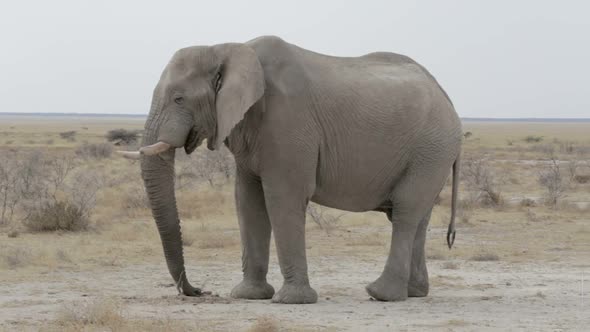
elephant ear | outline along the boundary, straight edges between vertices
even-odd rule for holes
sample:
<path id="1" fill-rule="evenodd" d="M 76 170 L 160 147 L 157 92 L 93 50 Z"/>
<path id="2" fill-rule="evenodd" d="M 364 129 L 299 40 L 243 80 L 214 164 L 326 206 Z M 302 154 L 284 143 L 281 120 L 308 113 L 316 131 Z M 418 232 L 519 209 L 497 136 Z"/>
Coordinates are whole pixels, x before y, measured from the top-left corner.
<path id="1" fill-rule="evenodd" d="M 216 52 L 221 60 L 221 87 L 217 94 L 216 103 L 216 108 L 217 124 L 214 148 L 218 150 L 233 128 L 244 118 L 245 114 L 251 106 L 263 96 L 264 92 L 264 76 L 262 68 L 256 53 L 249 47 L 243 44 L 231 43 L 214 46 Z"/>

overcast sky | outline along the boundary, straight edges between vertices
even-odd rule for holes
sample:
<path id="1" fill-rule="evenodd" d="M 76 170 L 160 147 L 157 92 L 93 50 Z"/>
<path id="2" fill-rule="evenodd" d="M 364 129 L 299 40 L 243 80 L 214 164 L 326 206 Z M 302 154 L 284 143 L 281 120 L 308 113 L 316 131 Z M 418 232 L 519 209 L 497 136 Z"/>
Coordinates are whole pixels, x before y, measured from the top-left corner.
<path id="1" fill-rule="evenodd" d="M 243 42 L 261 35 L 277 35 L 304 48 L 331 55 L 354 56 L 376 51 L 390 51 L 408 55 L 428 68 L 450 95 L 461 117 L 590 117 L 590 1 L 517 1 L 513 0 L 465 1 L 378 1 L 360 0 L 352 1 L 288 0 L 209 1 L 58 1 L 10 1 L 3 4 L 0 16 L 0 112 L 147 113 L 152 91 L 163 68 L 176 49 L 191 45 L 205 45 L 229 42 Z"/>

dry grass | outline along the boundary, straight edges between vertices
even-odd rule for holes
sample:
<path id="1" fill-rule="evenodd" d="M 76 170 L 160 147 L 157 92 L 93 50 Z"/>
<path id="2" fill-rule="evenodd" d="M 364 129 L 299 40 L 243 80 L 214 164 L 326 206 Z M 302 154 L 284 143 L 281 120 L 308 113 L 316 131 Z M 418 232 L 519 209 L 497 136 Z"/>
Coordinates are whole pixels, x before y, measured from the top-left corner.
<path id="1" fill-rule="evenodd" d="M 277 332 L 280 330 L 279 325 L 279 321 L 275 318 L 271 316 L 267 315 L 259 317 L 258 317 L 254 323 L 247 331 L 250 332 Z"/>
<path id="2" fill-rule="evenodd" d="M 471 257 L 470 258 L 471 261 L 482 262 L 494 261 L 498 261 L 501 259 L 500 258 L 497 254 L 488 252 L 482 252 L 484 253 L 479 253 Z"/>
<path id="3" fill-rule="evenodd" d="M 14 269 L 26 266 L 26 265 L 30 264 L 31 256 L 31 252 L 28 248 L 17 247 L 15 248 L 8 248 L 3 250 L 2 256 L 5 266 L 9 269 Z"/>
<path id="4" fill-rule="evenodd" d="M 179 320 L 167 319 L 136 319 L 130 318 L 123 304 L 115 298 L 99 298 L 94 300 L 71 303 L 64 305 L 58 313 L 56 319 L 42 330 L 49 331 L 82 331 L 93 330 L 100 331 L 104 330 L 113 331 L 194 331 L 195 327 L 190 326 Z M 203 331 L 206 329 L 197 329 Z"/>
<path id="5" fill-rule="evenodd" d="M 459 269 L 459 265 L 457 263 L 453 262 L 444 262 L 442 266 L 443 269 L 455 270 Z"/>

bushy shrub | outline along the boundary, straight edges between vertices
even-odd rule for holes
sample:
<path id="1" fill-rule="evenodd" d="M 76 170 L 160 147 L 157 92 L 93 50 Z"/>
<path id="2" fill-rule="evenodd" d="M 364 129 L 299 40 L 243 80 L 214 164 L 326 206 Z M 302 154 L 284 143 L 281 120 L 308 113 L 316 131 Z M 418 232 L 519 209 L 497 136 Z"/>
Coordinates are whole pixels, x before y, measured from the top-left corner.
<path id="1" fill-rule="evenodd" d="M 78 231 L 87 229 L 91 212 L 95 205 L 97 192 L 101 185 L 100 178 L 97 173 L 89 172 L 89 170 L 76 168 L 76 159 L 67 153 L 49 157 L 38 151 L 24 153 L 16 153 L 0 155 L 0 223 L 9 224 L 14 220 L 13 216 L 17 215 L 22 219 L 25 226 L 32 231 L 44 231 L 63 230 Z"/>
<path id="2" fill-rule="evenodd" d="M 206 181 L 212 188 L 220 188 L 235 176 L 235 163 L 233 157 L 227 148 L 223 148 L 218 151 L 212 151 L 205 149 L 198 149 L 191 156 L 184 153 L 177 153 L 176 180 L 176 189 L 180 189 Z"/>
<path id="3" fill-rule="evenodd" d="M 72 142 L 76 140 L 76 137 L 75 137 L 77 133 L 76 131 L 65 131 L 67 132 L 62 132 L 59 134 L 61 138 L 66 140 Z"/>
<path id="4" fill-rule="evenodd" d="M 25 219 L 24 224 L 30 231 L 37 232 L 60 231 L 83 231 L 88 229 L 89 225 L 89 219 L 87 213 L 79 206 L 68 201 L 49 201 L 32 210 Z"/>
<path id="5" fill-rule="evenodd" d="M 313 203 L 309 203 L 307 208 L 306 213 L 320 228 L 329 234 L 336 226 L 336 224 L 340 218 L 344 216 L 344 214 L 335 215 L 328 213 L 328 209 L 318 204 Z"/>
<path id="6" fill-rule="evenodd" d="M 525 142 L 530 143 L 535 143 L 540 142 L 544 139 L 542 138 L 544 137 L 540 136 L 529 135 L 524 138 L 524 140 Z"/>
<path id="7" fill-rule="evenodd" d="M 134 144 L 138 141 L 139 133 L 137 130 L 130 130 L 119 128 L 121 129 L 115 129 L 111 130 L 107 133 L 106 137 L 109 142 L 113 142 L 126 145 Z"/>
<path id="8" fill-rule="evenodd" d="M 470 194 L 471 206 L 475 203 L 485 206 L 493 206 L 498 207 L 503 204 L 503 199 L 501 195 L 500 186 L 501 182 L 485 157 L 484 158 L 468 159 L 463 163 L 461 175 L 466 184 Z"/>
<path id="9" fill-rule="evenodd" d="M 113 150 L 112 144 L 106 143 L 99 143 L 97 144 L 84 144 L 78 147 L 75 152 L 77 155 L 85 159 L 102 159 L 111 157 Z"/>
<path id="10" fill-rule="evenodd" d="M 558 161 L 553 157 L 552 158 L 550 164 L 543 169 L 543 170 L 539 172 L 538 179 L 539 184 L 546 189 L 546 203 L 552 207 L 556 207 L 560 199 L 565 196 L 566 189 L 568 188 L 568 182 L 562 175 L 560 166 Z"/>

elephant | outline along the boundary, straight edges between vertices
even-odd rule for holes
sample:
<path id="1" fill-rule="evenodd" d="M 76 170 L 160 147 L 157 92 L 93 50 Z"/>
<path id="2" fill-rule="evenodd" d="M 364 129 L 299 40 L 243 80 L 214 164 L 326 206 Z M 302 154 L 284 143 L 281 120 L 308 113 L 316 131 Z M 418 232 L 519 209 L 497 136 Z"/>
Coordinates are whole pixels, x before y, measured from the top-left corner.
<path id="1" fill-rule="evenodd" d="M 452 173 L 451 215 L 446 242 L 451 249 L 455 236 L 455 219 L 462 138 L 461 122 L 448 95 L 425 68 L 407 56 L 385 52 L 376 52 L 357 57 L 338 57 L 315 53 L 273 36 L 263 36 L 246 42 L 187 47 L 176 51 L 165 68 L 154 90 L 141 148 L 137 151 L 124 152 L 125 157 L 140 159 L 141 174 L 161 239 L 167 266 L 179 292 L 188 296 L 199 296 L 203 292 L 189 283 L 185 268 L 180 224 L 174 189 L 174 161 L 176 148 L 183 148 L 188 155 L 205 141 L 208 149 L 219 150 L 225 145 L 233 155 L 236 164 L 235 197 L 242 249 L 242 281 L 231 290 L 232 298 L 255 299 L 271 299 L 275 303 L 317 303 L 317 293 L 310 285 L 306 255 L 305 232 L 306 207 L 310 201 L 329 207 L 353 212 L 384 211 L 392 226 L 390 251 L 382 274 L 365 288 L 372 298 L 383 301 L 397 301 L 428 295 L 429 287 L 424 248 L 427 229 L 434 202 Z M 283 284 L 277 293 L 267 281 L 271 232 L 274 237 Z"/>

